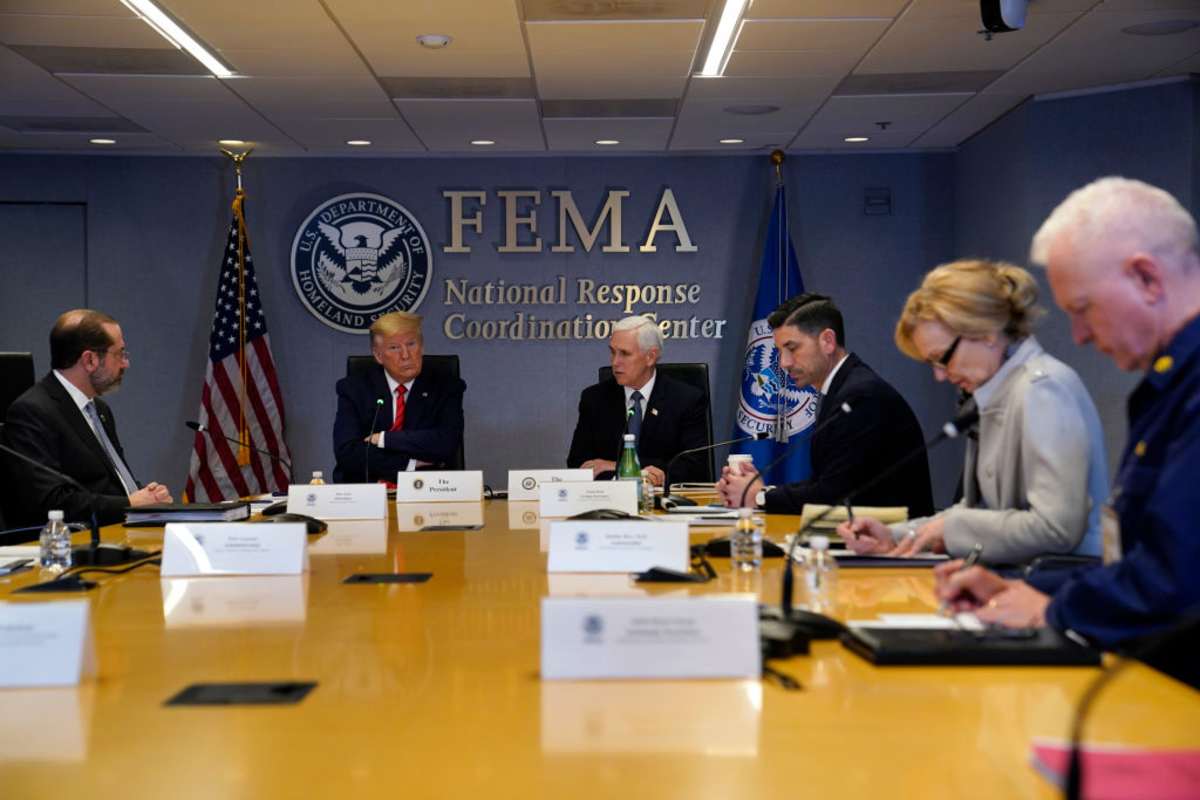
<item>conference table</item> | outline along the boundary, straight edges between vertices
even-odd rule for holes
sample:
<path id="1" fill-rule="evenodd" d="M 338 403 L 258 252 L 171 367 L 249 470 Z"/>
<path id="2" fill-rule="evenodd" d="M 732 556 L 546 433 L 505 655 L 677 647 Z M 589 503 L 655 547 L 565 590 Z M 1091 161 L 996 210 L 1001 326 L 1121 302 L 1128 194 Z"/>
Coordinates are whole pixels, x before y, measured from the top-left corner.
<path id="1" fill-rule="evenodd" d="M 639 797 L 667 798 L 882 797 L 1050 798 L 1058 793 L 1029 763 L 1034 739 L 1066 737 L 1076 703 L 1098 668 L 875 667 L 831 641 L 814 642 L 811 654 L 771 663 L 803 684 L 796 692 L 766 680 L 552 682 L 539 679 L 539 603 L 544 596 L 581 594 L 668 597 L 750 591 L 777 604 L 782 559 L 768 559 L 760 573 L 730 572 L 728 560 L 714 559 L 719 578 L 706 584 L 638 585 L 627 575 L 546 574 L 546 532 L 535 505 L 490 500 L 466 510 L 483 522 L 480 530 L 411 531 L 446 517 L 446 505 L 390 507 L 388 521 L 332 522 L 328 533 L 310 537 L 311 568 L 304 576 L 161 579 L 155 567 L 96 577 L 101 585 L 89 593 L 99 673 L 74 689 L 0 690 L 0 798 L 52 797 L 154 798 Z M 1117 677 L 1097 703 L 1086 730 L 1092 742 L 1161 747 L 1200 747 L 1200 693 L 1137 664 Z M 835 615 L 861 620 L 882 613 L 929 612 L 936 607 L 928 569 L 842 569 Z M 316 688 L 295 705 L 179 707 L 163 703 L 193 682 L 316 681 Z M 432 572 L 423 584 L 347 585 L 342 580 L 360 572 Z M 0 600 L 40 603 L 76 595 L 11 595 L 12 590 L 39 580 L 36 571 L 0 578 Z M 103 538 L 152 548 L 162 540 L 162 529 L 111 526 Z M 770 516 L 766 534 L 777 541 L 796 528 L 798 517 Z M 693 543 L 728 531 L 705 527 L 692 535 Z"/>

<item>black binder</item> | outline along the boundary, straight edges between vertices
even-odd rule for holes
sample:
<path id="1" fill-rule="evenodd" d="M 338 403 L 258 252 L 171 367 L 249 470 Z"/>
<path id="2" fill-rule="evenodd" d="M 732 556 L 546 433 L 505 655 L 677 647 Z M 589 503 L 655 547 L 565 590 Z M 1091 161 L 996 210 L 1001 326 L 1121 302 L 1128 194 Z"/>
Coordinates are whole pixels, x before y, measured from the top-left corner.
<path id="1" fill-rule="evenodd" d="M 855 627 L 842 635 L 841 642 L 849 650 L 878 666 L 948 665 L 961 666 L 1100 666 L 1100 651 L 1077 644 L 1049 627 L 1023 630 L 988 629 L 980 631 L 932 629 L 862 628 Z"/>

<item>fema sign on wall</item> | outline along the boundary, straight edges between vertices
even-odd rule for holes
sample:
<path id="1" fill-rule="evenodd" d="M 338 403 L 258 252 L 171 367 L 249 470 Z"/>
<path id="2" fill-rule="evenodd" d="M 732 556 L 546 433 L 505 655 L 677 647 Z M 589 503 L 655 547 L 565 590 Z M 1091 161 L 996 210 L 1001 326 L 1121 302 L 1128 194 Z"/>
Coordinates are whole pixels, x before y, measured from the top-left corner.
<path id="1" fill-rule="evenodd" d="M 313 315 L 332 328 L 351 333 L 365 333 L 375 318 L 393 311 L 415 311 L 428 291 L 432 275 L 432 254 L 426 234 L 412 213 L 388 197 L 366 193 L 354 193 L 337 196 L 316 207 L 301 224 L 293 241 L 290 261 L 293 283 L 302 302 Z"/>

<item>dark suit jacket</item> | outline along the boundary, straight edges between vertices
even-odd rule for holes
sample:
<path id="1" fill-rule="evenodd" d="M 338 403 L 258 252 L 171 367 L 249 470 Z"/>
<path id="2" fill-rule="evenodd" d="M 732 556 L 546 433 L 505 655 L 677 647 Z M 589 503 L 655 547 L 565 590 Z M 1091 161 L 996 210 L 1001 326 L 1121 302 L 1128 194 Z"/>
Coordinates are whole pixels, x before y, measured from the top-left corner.
<path id="1" fill-rule="evenodd" d="M 879 484 L 855 497 L 855 504 L 885 506 L 907 506 L 910 517 L 926 516 L 934 511 L 927 456 L 923 448 L 923 434 L 915 415 L 902 396 L 855 355 L 851 353 L 834 378 L 829 393 L 822 402 L 810 448 L 812 472 L 808 480 L 778 487 L 766 493 L 766 509 L 770 512 L 800 514 L 805 503 L 836 504 L 918 448 L 922 451 Z M 852 406 L 850 415 L 838 410 L 844 401 Z"/>
<path id="2" fill-rule="evenodd" d="M 368 445 L 362 441 L 368 432 L 387 431 L 393 420 L 392 401 L 383 367 L 376 364 L 366 371 L 338 380 L 336 387 L 338 405 L 333 432 L 333 440 L 336 463 L 333 475 L 334 481 L 353 483 L 382 481 L 395 482 L 397 473 L 406 469 L 410 458 L 439 465 L 452 462 L 459 447 L 464 430 L 463 397 L 467 385 L 461 380 L 425 369 L 414 381 L 411 391 L 406 396 L 405 418 L 402 430 L 386 433 L 384 449 L 371 445 L 367 458 Z M 376 417 L 376 399 L 382 399 L 384 403 Z M 369 464 L 370 474 L 365 476 L 364 471 Z"/>
<path id="3" fill-rule="evenodd" d="M 6 508 L 9 524 L 15 526 L 35 525 L 46 521 L 46 511 L 62 508 L 66 520 L 87 522 L 94 511 L 101 525 L 121 522 L 130 504 L 122 483 L 87 420 L 53 373 L 49 373 L 37 384 L 21 395 L 8 409 L 4 429 L 6 444 L 45 465 L 71 476 L 84 486 L 84 490 L 11 457 L 5 458 L 8 477 L 9 504 Z M 128 466 L 118 437 L 112 412 L 100 398 L 95 401 L 102 424 L 114 446 Z"/>
<path id="4" fill-rule="evenodd" d="M 640 465 L 665 469 L 668 461 L 681 451 L 708 445 L 705 400 L 700 390 L 657 371 L 653 392 L 646 401 L 638 449 Z M 618 461 L 625 431 L 625 401 L 623 388 L 612 378 L 586 388 L 581 395 L 578 420 L 567 461 L 568 467 L 577 468 L 585 461 L 596 458 Z M 710 453 L 686 455 L 676 463 L 667 477 L 673 483 L 704 480 L 707 476 L 703 461 Z"/>

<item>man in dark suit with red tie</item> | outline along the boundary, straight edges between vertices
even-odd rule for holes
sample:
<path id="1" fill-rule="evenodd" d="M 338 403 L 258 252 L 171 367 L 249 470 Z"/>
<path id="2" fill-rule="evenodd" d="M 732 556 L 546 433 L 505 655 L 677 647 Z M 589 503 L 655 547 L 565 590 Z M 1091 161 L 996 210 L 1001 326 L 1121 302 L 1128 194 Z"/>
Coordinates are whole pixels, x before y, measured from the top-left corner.
<path id="1" fill-rule="evenodd" d="M 460 378 L 423 371 L 422 316 L 406 312 L 393 312 L 382 316 L 370 326 L 371 352 L 377 364 L 366 370 L 339 380 L 336 386 L 338 405 L 333 434 L 336 463 L 333 476 L 335 482 L 395 482 L 398 473 L 423 467 L 445 465 L 453 461 L 463 438 L 464 421 L 462 404 L 466 385 Z"/>
<path id="2" fill-rule="evenodd" d="M 569 468 L 591 468 L 595 477 L 609 477 L 616 468 L 625 432 L 635 434 L 639 459 L 645 477 L 655 486 L 663 485 L 667 463 L 681 451 L 705 446 L 708 442 L 705 398 L 699 389 L 671 378 L 655 368 L 662 351 L 662 336 L 653 318 L 637 315 L 616 322 L 609 342 L 613 377 L 588 387 L 581 395 L 578 420 L 567 460 Z M 673 466 L 669 477 L 673 483 L 704 480 L 707 476 L 705 465 L 707 452 L 681 457 Z"/>
<path id="3" fill-rule="evenodd" d="M 89 309 L 76 309 L 61 314 L 50 333 L 51 372 L 17 399 L 8 409 L 4 429 L 4 443 L 34 460 L 75 479 L 84 489 L 10 457 L 7 461 L 9 479 L 6 512 L 9 524 L 27 526 L 45 522 L 48 510 L 61 509 L 67 521 L 89 521 L 94 513 L 100 525 L 119 522 L 128 507 L 173 501 L 168 488 L 152 481 L 143 487 L 135 479 L 125 459 L 111 409 L 99 396 L 117 389 L 130 362 L 120 326 L 110 315 Z"/>

